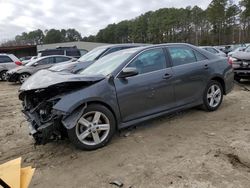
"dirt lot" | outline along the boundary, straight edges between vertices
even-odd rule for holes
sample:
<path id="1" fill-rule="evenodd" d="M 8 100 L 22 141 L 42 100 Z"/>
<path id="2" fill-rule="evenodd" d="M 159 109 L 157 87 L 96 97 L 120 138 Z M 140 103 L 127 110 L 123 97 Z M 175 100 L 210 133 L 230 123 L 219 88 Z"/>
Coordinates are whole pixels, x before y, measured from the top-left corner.
<path id="1" fill-rule="evenodd" d="M 188 187 L 206 188 L 219 187 L 235 188 L 250 187 L 250 119 L 249 115 L 250 105 L 250 93 L 237 86 L 231 94 L 225 97 L 223 105 L 217 112 L 207 113 L 197 109 L 193 109 L 171 116 L 162 117 L 155 120 L 146 122 L 129 132 L 127 130 L 117 135 L 107 147 L 91 152 L 80 151 L 76 149 L 67 141 L 62 141 L 40 146 L 34 147 L 32 138 L 28 134 L 27 125 L 20 111 L 21 105 L 17 98 L 18 85 L 0 82 L 0 163 L 22 156 L 24 165 L 31 165 L 37 168 L 32 183 L 31 187 L 41 188 L 48 187 L 95 187 L 116 187 L 108 183 L 114 180 L 118 180 L 124 183 L 125 188 L 131 187 L 135 188 Z"/>

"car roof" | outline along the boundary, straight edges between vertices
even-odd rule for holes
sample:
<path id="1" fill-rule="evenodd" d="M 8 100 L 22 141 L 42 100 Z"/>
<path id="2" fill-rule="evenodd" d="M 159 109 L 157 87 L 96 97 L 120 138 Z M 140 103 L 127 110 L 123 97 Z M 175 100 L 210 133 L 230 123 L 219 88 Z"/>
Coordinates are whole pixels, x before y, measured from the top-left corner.
<path id="1" fill-rule="evenodd" d="M 218 57 L 218 56 L 211 53 L 203 49 L 191 44 L 185 43 L 164 43 L 162 44 L 158 44 L 143 46 L 129 49 L 125 49 L 126 51 L 131 50 L 133 50 L 138 53 L 138 52 L 149 49 L 160 47 L 164 47 L 179 46 L 184 46 L 189 47 L 198 51 L 207 57 L 207 58 L 212 59 L 217 59 Z M 119 53 L 120 51 L 116 52 L 114 53 Z"/>
<path id="2" fill-rule="evenodd" d="M 156 47 L 164 47 L 173 46 L 177 46 L 181 45 L 182 46 L 186 46 L 194 48 L 198 48 L 198 47 L 191 44 L 185 43 L 164 43 L 160 44 L 155 44 L 151 45 L 141 46 L 135 49 L 148 49 Z"/>
<path id="3" fill-rule="evenodd" d="M 139 46 L 137 47 L 142 46 L 147 46 L 151 44 L 136 43 L 122 43 L 120 44 L 113 44 L 100 46 L 97 48 L 106 48 L 121 47 L 136 47 Z"/>

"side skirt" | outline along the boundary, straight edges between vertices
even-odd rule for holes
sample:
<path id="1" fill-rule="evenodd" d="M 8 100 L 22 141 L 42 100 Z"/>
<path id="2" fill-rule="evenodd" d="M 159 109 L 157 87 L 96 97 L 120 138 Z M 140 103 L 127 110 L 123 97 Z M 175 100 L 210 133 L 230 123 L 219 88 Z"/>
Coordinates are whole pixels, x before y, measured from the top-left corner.
<path id="1" fill-rule="evenodd" d="M 133 120 L 123 123 L 122 122 L 119 126 L 118 124 L 118 129 L 122 129 L 133 125 L 138 124 L 145 121 L 156 118 L 157 117 L 165 115 L 172 114 L 172 113 L 184 110 L 189 109 L 196 106 L 202 105 L 203 104 L 199 101 L 200 102 L 193 103 L 183 106 L 178 107 L 173 109 L 164 111 L 159 113 L 153 114 L 148 116 Z"/>

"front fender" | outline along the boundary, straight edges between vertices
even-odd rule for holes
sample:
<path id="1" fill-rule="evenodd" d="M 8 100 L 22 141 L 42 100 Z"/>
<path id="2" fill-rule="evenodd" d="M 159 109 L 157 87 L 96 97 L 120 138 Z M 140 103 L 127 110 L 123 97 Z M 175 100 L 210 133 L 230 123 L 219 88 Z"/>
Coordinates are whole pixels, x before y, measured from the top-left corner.
<path id="1" fill-rule="evenodd" d="M 110 107 L 117 119 L 118 120 L 120 120 L 120 115 L 119 108 L 117 103 L 116 92 L 114 86 L 111 84 L 105 79 L 101 81 L 89 86 L 83 88 L 76 91 L 71 92 L 65 95 L 61 96 L 59 101 L 53 107 L 54 110 L 59 111 L 66 117 L 71 115 L 81 106 L 85 106 L 85 104 L 92 102 L 97 102 L 105 104 L 109 107 Z"/>

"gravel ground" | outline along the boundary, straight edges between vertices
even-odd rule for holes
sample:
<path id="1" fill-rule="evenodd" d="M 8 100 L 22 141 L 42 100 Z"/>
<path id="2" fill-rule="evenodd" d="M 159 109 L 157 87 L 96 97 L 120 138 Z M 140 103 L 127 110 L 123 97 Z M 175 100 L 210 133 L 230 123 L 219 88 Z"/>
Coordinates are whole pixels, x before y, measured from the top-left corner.
<path id="1" fill-rule="evenodd" d="M 116 180 L 122 182 L 125 188 L 157 188 L 166 187 L 187 188 L 191 187 L 204 188 L 222 187 L 233 188 L 250 187 L 250 118 L 249 114 L 250 106 L 250 92 L 244 90 L 237 85 L 233 92 L 226 96 L 222 105 L 218 111 L 210 113 L 195 109 L 191 109 L 171 116 L 166 116 L 142 123 L 135 129 L 125 130 L 118 134 L 107 147 L 91 152 L 80 151 L 74 148 L 67 140 L 51 143 L 44 146 L 34 146 L 32 138 L 28 134 L 27 124 L 22 116 L 20 102 L 17 97 L 19 85 L 0 82 L 0 163 L 22 156 L 24 166 L 31 165 L 37 168 L 30 187 L 36 188 L 53 187 L 83 188 L 117 187 L 108 183 Z M 245 86 L 250 87 L 250 83 L 245 83 Z"/>

